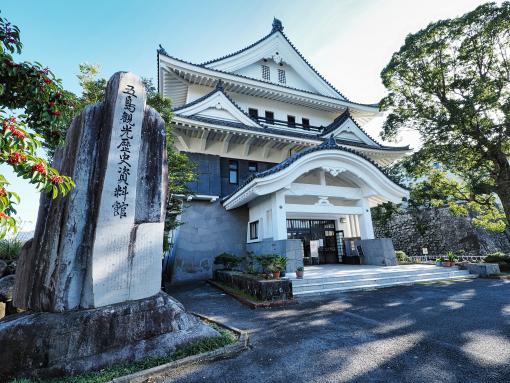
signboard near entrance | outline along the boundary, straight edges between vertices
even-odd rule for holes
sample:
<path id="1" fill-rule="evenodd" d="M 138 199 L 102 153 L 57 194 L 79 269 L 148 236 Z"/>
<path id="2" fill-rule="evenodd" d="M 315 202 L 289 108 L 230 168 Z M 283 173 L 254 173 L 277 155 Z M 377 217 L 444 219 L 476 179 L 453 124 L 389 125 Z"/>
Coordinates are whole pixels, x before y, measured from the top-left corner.
<path id="1" fill-rule="evenodd" d="M 319 256 L 319 240 L 311 240 L 310 243 L 310 256 L 313 258 L 318 258 Z"/>

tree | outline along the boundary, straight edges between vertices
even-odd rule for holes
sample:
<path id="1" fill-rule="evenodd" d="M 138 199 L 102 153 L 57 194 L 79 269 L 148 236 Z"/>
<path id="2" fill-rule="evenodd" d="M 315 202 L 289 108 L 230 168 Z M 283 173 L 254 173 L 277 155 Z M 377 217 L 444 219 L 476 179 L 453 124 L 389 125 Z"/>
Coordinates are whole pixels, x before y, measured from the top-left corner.
<path id="1" fill-rule="evenodd" d="M 22 47 L 19 28 L 0 17 L 0 162 L 11 167 L 18 176 L 26 179 L 40 190 L 51 193 L 54 199 L 60 195 L 66 195 L 75 184 L 69 177 L 61 175 L 47 163 L 45 159 L 37 155 L 37 151 L 41 146 L 53 147 L 62 142 L 65 133 L 64 124 L 68 115 L 72 114 L 71 99 L 51 72 L 37 63 L 15 63 L 12 54 L 21 52 Z M 0 238 L 4 237 L 8 231 L 16 229 L 16 222 L 13 216 L 16 212 L 15 205 L 20 202 L 16 193 L 7 190 L 8 180 L 0 174 Z M 24 111 L 17 116 L 13 115 L 14 110 Z"/>
<path id="2" fill-rule="evenodd" d="M 171 100 L 159 94 L 151 79 L 141 78 L 145 87 L 147 100 L 147 104 L 159 112 L 165 122 L 167 138 L 168 178 L 169 183 L 168 188 L 168 195 L 165 222 L 165 250 L 169 247 L 167 241 L 169 232 L 177 227 L 182 223 L 178 219 L 183 209 L 183 203 L 192 193 L 187 184 L 195 179 L 194 164 L 190 162 L 187 156 L 175 150 L 173 136 L 171 132 L 172 111 Z M 103 98 L 107 82 L 105 79 L 97 77 L 99 73 L 99 66 L 92 64 L 81 64 L 79 68 L 80 72 L 77 76 L 79 78 L 83 91 L 82 95 L 76 99 L 76 103 L 82 107 L 92 103 L 100 101 Z"/>
<path id="3" fill-rule="evenodd" d="M 447 203 L 456 214 L 466 214 L 469 209 L 478 213 L 480 218 L 476 223 L 500 231 L 510 220 L 510 2 L 505 2 L 499 7 L 492 3 L 485 4 L 458 18 L 434 22 L 424 29 L 407 37 L 404 44 L 381 73 L 382 80 L 389 93 L 381 102 L 382 109 L 389 112 L 383 131 L 383 138 L 391 139 L 405 129 L 417 130 L 421 135 L 423 147 L 407 160 L 405 166 L 409 173 L 415 177 L 427 176 L 428 180 L 417 186 L 416 196 L 423 199 L 429 193 L 428 199 L 432 204 Z M 496 194 L 499 198 L 503 212 L 498 211 Z M 440 169 L 434 172 L 431 167 L 433 163 Z"/>

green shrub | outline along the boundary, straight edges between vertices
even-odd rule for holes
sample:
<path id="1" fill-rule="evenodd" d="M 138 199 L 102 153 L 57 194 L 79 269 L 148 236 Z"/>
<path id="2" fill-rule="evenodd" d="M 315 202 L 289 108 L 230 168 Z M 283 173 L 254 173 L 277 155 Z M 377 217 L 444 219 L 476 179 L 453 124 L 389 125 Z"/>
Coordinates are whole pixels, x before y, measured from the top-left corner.
<path id="1" fill-rule="evenodd" d="M 408 263 L 410 262 L 410 258 L 408 257 L 404 251 L 396 251 L 395 253 L 398 263 Z"/>
<path id="2" fill-rule="evenodd" d="M 486 256 L 484 260 L 485 263 L 509 263 L 510 265 L 510 256 L 503 254 L 505 253 L 499 252 L 494 252 L 496 253 L 491 253 Z"/>
<path id="3" fill-rule="evenodd" d="M 8 261 L 12 261 L 17 259 L 25 242 L 15 236 L 14 238 L 5 238 L 0 241 L 0 259 Z"/>
<path id="4" fill-rule="evenodd" d="M 217 265 L 223 265 L 224 269 L 229 270 L 231 270 L 242 262 L 242 259 L 232 254 L 224 252 L 216 257 L 215 256 L 214 264 Z"/>
<path id="5" fill-rule="evenodd" d="M 277 271 L 275 263 L 278 256 L 277 254 L 261 254 L 256 256 L 255 255 L 255 260 L 260 264 L 263 273 L 267 273 L 275 271 Z"/>

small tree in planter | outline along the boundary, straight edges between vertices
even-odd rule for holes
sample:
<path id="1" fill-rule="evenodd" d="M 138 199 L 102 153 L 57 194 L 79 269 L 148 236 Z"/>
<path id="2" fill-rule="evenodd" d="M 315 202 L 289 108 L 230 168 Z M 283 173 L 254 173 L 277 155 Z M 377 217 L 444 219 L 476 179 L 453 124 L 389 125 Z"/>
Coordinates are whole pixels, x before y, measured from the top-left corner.
<path id="1" fill-rule="evenodd" d="M 223 265 L 223 269 L 226 270 L 231 270 L 237 266 L 241 263 L 241 259 L 238 257 L 232 254 L 224 252 L 215 258 L 214 263 L 216 265 Z"/>
<path id="2" fill-rule="evenodd" d="M 279 278 L 280 271 L 277 271 L 276 264 L 276 257 L 278 257 L 278 255 L 272 254 L 262 254 L 260 255 L 255 256 L 255 258 L 260 265 L 262 269 L 262 273 L 266 275 L 271 274 L 276 277 L 276 273 L 277 273 Z"/>

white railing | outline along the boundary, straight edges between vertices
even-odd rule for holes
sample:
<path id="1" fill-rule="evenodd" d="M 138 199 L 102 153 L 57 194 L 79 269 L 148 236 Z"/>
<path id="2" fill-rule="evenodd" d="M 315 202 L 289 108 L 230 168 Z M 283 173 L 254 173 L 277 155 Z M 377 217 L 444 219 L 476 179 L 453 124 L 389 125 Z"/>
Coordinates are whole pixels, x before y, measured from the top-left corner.
<path id="1" fill-rule="evenodd" d="M 436 259 L 442 257 L 438 255 L 426 255 L 424 256 L 409 256 L 411 262 L 416 263 L 434 263 Z M 459 262 L 460 261 L 465 261 L 473 263 L 483 262 L 486 256 L 480 256 L 460 255 L 455 255 Z M 448 258 L 444 255 L 441 256 L 445 259 L 447 259 Z"/>

